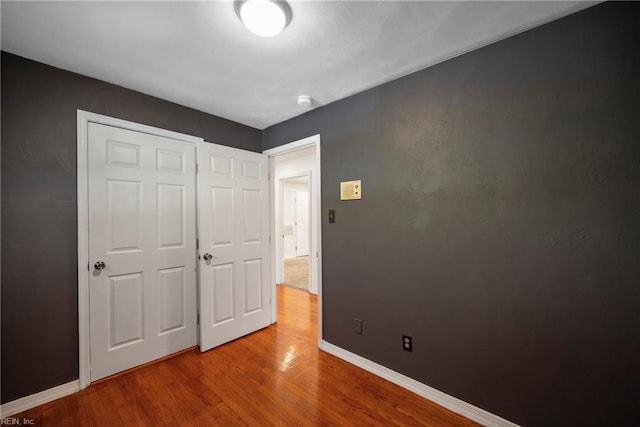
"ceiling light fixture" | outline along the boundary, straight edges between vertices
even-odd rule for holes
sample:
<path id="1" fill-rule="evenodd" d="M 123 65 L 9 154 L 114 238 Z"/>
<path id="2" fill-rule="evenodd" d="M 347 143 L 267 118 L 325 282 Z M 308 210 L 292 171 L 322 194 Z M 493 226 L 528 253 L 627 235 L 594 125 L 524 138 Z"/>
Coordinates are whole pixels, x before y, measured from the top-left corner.
<path id="1" fill-rule="evenodd" d="M 236 12 L 245 26 L 251 31 L 256 34 L 263 37 L 271 37 L 280 33 L 287 25 L 290 21 L 292 16 L 290 7 L 285 1 L 271 0 L 235 0 L 235 6 Z"/>

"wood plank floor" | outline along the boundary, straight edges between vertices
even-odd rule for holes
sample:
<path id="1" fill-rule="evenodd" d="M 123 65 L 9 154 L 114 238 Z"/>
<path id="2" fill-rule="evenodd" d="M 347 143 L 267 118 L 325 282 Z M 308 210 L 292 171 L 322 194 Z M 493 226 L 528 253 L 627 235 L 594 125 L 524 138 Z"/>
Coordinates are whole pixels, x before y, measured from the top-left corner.
<path id="1" fill-rule="evenodd" d="M 278 286 L 278 324 L 205 353 L 193 350 L 164 361 L 132 371 L 96 384 L 78 393 L 21 413 L 14 417 L 33 419 L 37 426 L 230 426 L 238 425 L 259 426 L 319 425 L 334 426 L 394 425 L 463 426 L 476 424 L 429 401 L 317 349 L 317 298 L 301 290 Z"/>

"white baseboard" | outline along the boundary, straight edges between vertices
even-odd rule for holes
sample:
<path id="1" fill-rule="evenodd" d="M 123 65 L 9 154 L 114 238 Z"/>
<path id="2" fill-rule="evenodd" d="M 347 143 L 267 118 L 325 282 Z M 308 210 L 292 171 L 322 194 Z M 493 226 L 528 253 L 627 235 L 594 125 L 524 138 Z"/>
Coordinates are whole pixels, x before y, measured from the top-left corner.
<path id="1" fill-rule="evenodd" d="M 0 410 L 0 417 L 3 418 L 9 417 L 13 415 L 60 398 L 80 391 L 80 386 L 79 379 L 71 382 L 48 389 L 1 405 Z"/>
<path id="2" fill-rule="evenodd" d="M 433 388 L 397 372 L 348 351 L 334 345 L 323 340 L 321 342 L 320 349 L 336 356 L 350 363 L 411 391 L 441 406 L 466 417 L 485 426 L 508 427 L 517 427 L 517 425 L 496 415 Z"/>

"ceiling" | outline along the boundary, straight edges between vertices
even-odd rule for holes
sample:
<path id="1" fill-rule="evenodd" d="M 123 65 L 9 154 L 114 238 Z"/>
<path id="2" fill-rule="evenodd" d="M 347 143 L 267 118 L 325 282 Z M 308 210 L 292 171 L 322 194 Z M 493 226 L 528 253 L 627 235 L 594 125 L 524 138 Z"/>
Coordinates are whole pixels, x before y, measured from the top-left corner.
<path id="1" fill-rule="evenodd" d="M 188 2 L 1 2 L 2 49 L 24 57 L 89 76 L 261 129 L 304 113 L 310 109 L 297 106 L 297 95 L 310 95 L 316 108 L 582 9 L 594 4 L 589 2 L 539 1 L 491 2 L 369 1 L 290 1 L 293 17 L 289 25 L 279 36 L 262 39 L 245 29 L 235 14 L 231 1 Z"/>

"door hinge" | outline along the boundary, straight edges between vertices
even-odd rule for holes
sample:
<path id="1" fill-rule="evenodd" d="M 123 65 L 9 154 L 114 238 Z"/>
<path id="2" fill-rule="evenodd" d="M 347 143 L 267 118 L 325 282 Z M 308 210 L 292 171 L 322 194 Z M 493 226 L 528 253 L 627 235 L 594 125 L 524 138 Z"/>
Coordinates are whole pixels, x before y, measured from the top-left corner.
<path id="1" fill-rule="evenodd" d="M 200 316 L 201 315 L 197 314 L 197 323 L 199 326 L 200 322 Z"/>
<path id="2" fill-rule="evenodd" d="M 199 240 L 200 239 L 196 238 L 196 249 L 199 249 Z"/>
<path id="3" fill-rule="evenodd" d="M 90 271 L 90 263 L 88 263 L 87 266 L 87 270 Z"/>

